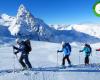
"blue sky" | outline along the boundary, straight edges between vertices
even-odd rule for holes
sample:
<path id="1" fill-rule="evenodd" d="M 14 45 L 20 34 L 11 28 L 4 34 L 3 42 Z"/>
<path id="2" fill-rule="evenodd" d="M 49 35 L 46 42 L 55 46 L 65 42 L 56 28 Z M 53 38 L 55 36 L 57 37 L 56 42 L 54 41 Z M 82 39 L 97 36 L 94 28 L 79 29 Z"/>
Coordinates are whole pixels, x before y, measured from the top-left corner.
<path id="1" fill-rule="evenodd" d="M 100 1 L 100 0 L 0 0 L 0 14 L 5 13 L 11 16 L 15 16 L 17 13 L 18 8 L 20 4 L 24 4 L 29 11 L 36 17 L 43 19 L 45 23 L 46 22 L 48 24 L 68 24 L 83 23 L 88 22 L 99 23 L 100 21 L 100 17 L 96 17 L 93 12 L 92 8 L 96 1 Z"/>

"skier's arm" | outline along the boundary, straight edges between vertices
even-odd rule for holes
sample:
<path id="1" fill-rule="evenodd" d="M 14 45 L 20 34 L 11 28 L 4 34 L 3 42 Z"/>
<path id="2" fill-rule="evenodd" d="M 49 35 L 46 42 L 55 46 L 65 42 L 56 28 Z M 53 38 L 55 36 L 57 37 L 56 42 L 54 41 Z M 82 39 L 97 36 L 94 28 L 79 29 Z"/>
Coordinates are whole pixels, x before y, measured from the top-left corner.
<path id="1" fill-rule="evenodd" d="M 79 52 L 83 52 L 85 49 L 84 47 L 82 51 L 81 49 Z"/>
<path id="2" fill-rule="evenodd" d="M 15 54 L 20 53 L 18 52 L 20 51 L 16 51 L 16 52 L 13 53 Z"/>
<path id="3" fill-rule="evenodd" d="M 17 53 L 23 50 L 20 46 L 19 48 L 14 46 L 12 47 L 17 50 Z"/>
<path id="4" fill-rule="evenodd" d="M 81 52 L 83 52 L 83 50 L 78 51 Z"/>
<path id="5" fill-rule="evenodd" d="M 57 54 L 59 52 L 63 52 L 63 47 L 61 50 L 57 50 Z"/>
<path id="6" fill-rule="evenodd" d="M 99 49 L 96 49 L 96 51 L 100 51 L 100 47 Z"/>
<path id="7" fill-rule="evenodd" d="M 13 45 L 13 49 L 19 50 L 19 48 L 18 48 L 14 46 Z"/>

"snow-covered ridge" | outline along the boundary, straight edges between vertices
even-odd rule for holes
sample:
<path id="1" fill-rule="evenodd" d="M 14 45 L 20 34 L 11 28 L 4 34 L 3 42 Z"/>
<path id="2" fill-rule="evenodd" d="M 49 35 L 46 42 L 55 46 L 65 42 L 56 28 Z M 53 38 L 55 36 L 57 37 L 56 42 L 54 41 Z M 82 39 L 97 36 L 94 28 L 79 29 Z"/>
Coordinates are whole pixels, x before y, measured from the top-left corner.
<path id="1" fill-rule="evenodd" d="M 11 26 L 13 20 L 15 20 L 15 17 L 9 16 L 7 14 L 4 14 L 0 15 L 0 25 L 7 26 Z"/>
<path id="2" fill-rule="evenodd" d="M 57 30 L 75 30 L 80 32 L 85 33 L 89 35 L 94 36 L 98 38 L 100 38 L 100 24 L 94 24 L 90 23 L 92 24 L 80 24 L 66 25 L 65 24 L 59 25 L 55 24 L 57 25 L 50 25 L 51 27 Z"/>
<path id="3" fill-rule="evenodd" d="M 83 24 L 85 25 L 74 25 L 73 28 L 78 31 L 88 34 L 92 36 L 94 36 L 100 38 L 100 24 L 87 24 L 89 25 Z"/>

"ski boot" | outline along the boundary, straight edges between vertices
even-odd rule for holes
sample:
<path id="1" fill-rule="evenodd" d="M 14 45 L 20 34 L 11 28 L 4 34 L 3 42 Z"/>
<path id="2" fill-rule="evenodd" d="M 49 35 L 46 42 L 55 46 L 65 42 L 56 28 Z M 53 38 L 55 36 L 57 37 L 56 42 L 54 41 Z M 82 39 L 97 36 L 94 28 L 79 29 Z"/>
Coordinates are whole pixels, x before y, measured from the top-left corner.
<path id="1" fill-rule="evenodd" d="M 64 65 L 62 65 L 62 68 L 65 69 L 67 67 Z"/>
<path id="2" fill-rule="evenodd" d="M 23 67 L 22 70 L 22 71 L 27 70 L 27 67 Z"/>
<path id="3" fill-rule="evenodd" d="M 68 67 L 72 67 L 71 63 L 70 65 L 69 63 Z"/>

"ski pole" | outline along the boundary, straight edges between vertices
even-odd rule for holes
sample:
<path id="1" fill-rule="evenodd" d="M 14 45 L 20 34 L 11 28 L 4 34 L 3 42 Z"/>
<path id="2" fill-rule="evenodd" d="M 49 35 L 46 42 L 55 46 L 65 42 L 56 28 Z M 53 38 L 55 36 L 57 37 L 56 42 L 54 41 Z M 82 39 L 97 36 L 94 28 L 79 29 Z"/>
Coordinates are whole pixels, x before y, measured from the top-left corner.
<path id="1" fill-rule="evenodd" d="M 17 55 L 16 53 L 16 57 L 20 67 L 22 70 L 22 67 L 20 63 L 19 64 L 19 60 Z"/>
<path id="2" fill-rule="evenodd" d="M 18 61 L 19 63 L 19 60 L 17 54 L 15 54 Z"/>
<path id="3" fill-rule="evenodd" d="M 79 66 L 80 64 L 80 51 L 79 53 Z"/>
<path id="4" fill-rule="evenodd" d="M 16 57 L 20 67 L 21 69 L 22 67 L 19 62 L 19 60 L 17 54 L 14 54 L 15 53 L 15 49 L 13 48 L 14 59 L 14 73 L 15 71 L 15 57 Z"/>
<path id="5" fill-rule="evenodd" d="M 57 53 L 57 67 L 58 65 L 58 51 Z"/>
<path id="6" fill-rule="evenodd" d="M 15 54 L 13 58 L 14 59 L 13 68 L 14 70 L 13 71 L 15 74 Z M 15 52 L 13 47 L 13 54 Z"/>

